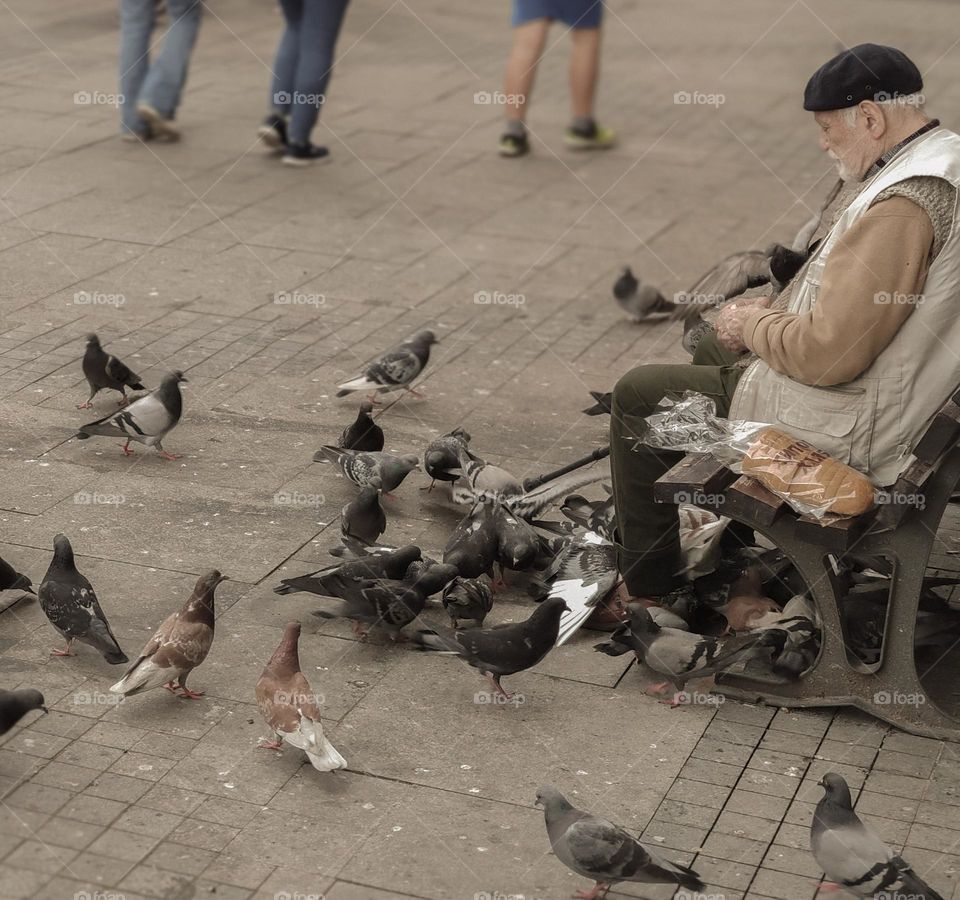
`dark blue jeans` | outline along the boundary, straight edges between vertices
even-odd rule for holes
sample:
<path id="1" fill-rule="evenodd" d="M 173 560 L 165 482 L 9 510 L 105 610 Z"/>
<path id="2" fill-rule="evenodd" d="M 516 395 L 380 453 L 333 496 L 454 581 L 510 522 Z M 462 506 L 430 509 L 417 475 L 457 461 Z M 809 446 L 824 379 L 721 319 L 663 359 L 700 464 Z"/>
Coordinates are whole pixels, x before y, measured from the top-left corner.
<path id="1" fill-rule="evenodd" d="M 288 138 L 291 143 L 307 143 L 318 118 L 333 67 L 335 47 L 349 0 L 279 0 L 286 24 L 275 58 L 271 105 L 278 113 L 289 117 Z"/>

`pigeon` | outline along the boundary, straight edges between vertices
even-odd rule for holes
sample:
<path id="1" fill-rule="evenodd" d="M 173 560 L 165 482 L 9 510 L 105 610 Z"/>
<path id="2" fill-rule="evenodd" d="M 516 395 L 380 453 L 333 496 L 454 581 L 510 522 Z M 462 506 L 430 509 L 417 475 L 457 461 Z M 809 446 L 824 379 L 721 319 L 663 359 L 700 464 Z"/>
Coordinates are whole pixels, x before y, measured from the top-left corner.
<path id="1" fill-rule="evenodd" d="M 0 557 L 0 591 L 7 590 L 21 590 L 34 594 L 32 582 L 29 577 L 19 572 L 10 564 Z"/>
<path id="2" fill-rule="evenodd" d="M 619 579 L 616 547 L 594 532 L 586 532 L 576 536 L 563 553 L 558 572 L 550 587 L 549 597 L 562 597 L 569 609 L 562 617 L 557 646 L 562 645 L 577 631 L 604 598 L 614 589 Z"/>
<path id="3" fill-rule="evenodd" d="M 412 582 L 357 577 L 331 576 L 327 579 L 332 599 L 338 600 L 334 608 L 314 611 L 313 615 L 326 619 L 343 617 L 352 620 L 354 634 L 363 639 L 371 626 L 382 625 L 393 640 L 399 639 L 401 629 L 412 622 L 423 611 L 427 596 L 442 588 L 458 574 L 453 565 L 438 564 L 424 572 Z"/>
<path id="4" fill-rule="evenodd" d="M 762 648 L 782 647 L 783 633 L 773 629 L 750 636 L 738 642 L 734 649 L 727 650 L 714 638 L 670 628 L 662 628 L 655 623 L 643 605 L 633 602 L 628 605 L 629 619 L 613 633 L 611 640 L 595 645 L 594 650 L 616 657 L 632 649 L 639 660 L 655 671 L 668 677 L 668 682 L 652 686 L 651 692 L 661 692 L 672 682 L 677 692 L 670 702 L 674 706 L 678 705 L 685 683 L 692 678 L 704 678 L 715 675 L 736 663 L 756 654 Z"/>
<path id="5" fill-rule="evenodd" d="M 196 692 L 187 688 L 186 681 L 191 672 L 206 659 L 214 638 L 215 620 L 214 596 L 216 587 L 228 577 L 212 569 L 199 578 L 190 597 L 181 609 L 167 617 L 144 647 L 139 657 L 121 679 L 109 689 L 113 692 L 127 696 L 161 686 L 175 694 L 178 686 L 184 699 L 199 699 L 205 692 Z"/>
<path id="6" fill-rule="evenodd" d="M 458 629 L 460 620 L 464 619 L 473 621 L 476 627 L 480 627 L 493 605 L 493 591 L 489 585 L 477 579 L 467 579 L 457 576 L 443 589 L 442 604 L 452 621 L 453 628 Z"/>
<path id="7" fill-rule="evenodd" d="M 589 501 L 581 495 L 573 494 L 566 497 L 560 508 L 561 512 L 571 521 L 586 529 L 597 533 L 606 539 L 612 541 L 616 523 L 616 517 L 614 501 L 612 495 L 602 501 Z"/>
<path id="8" fill-rule="evenodd" d="M 530 524 L 516 516 L 507 508 L 501 504 L 494 506 L 493 517 L 497 540 L 495 559 L 500 568 L 500 577 L 494 582 L 495 586 L 505 586 L 505 570 L 524 571 L 533 568 L 537 560 L 540 548 L 540 537 Z"/>
<path id="9" fill-rule="evenodd" d="M 499 495 L 499 501 L 518 517 L 529 520 L 539 515 L 570 492 L 587 485 L 609 478 L 610 471 L 608 463 L 599 465 L 580 467 L 564 475 L 553 478 L 520 493 L 507 495 Z M 594 453 L 607 453 L 609 448 L 602 448 Z"/>
<path id="10" fill-rule="evenodd" d="M 460 453 L 468 447 L 471 437 L 463 428 L 457 428 L 452 431 L 430 442 L 425 449 L 423 462 L 424 470 L 432 479 L 430 489 L 435 481 L 454 482 L 460 478 L 461 470 Z"/>
<path id="11" fill-rule="evenodd" d="M 541 661 L 554 646 L 558 637 L 561 615 L 568 607 L 561 597 L 544 600 L 526 621 L 502 624 L 487 628 L 458 629 L 452 632 L 445 630 L 420 630 L 413 636 L 420 650 L 437 652 L 458 657 L 480 671 L 491 683 L 497 694 L 508 700 L 513 698 L 501 685 L 501 678 L 530 668 Z"/>
<path id="12" fill-rule="evenodd" d="M 178 423 L 182 413 L 182 398 L 179 385 L 188 381 L 179 370 L 164 377 L 158 389 L 140 398 L 123 410 L 82 426 L 76 436 L 80 441 L 95 435 L 126 437 L 122 450 L 125 455 L 132 455 L 129 445 L 131 441 L 137 441 L 149 447 L 155 447 L 162 457 L 169 460 L 175 460 L 181 458 L 164 450 L 161 442 Z"/>
<path id="13" fill-rule="evenodd" d="M 40 710 L 44 713 L 48 713 L 43 695 L 39 691 L 31 689 L 22 689 L 11 691 L 0 689 L 0 735 L 5 734 L 12 729 L 25 714 L 34 710 Z"/>
<path id="14" fill-rule="evenodd" d="M 573 807 L 561 793 L 550 785 L 538 789 L 535 804 L 544 808 L 546 829 L 553 853 L 567 867 L 582 876 L 593 879 L 596 883 L 592 890 L 578 892 L 577 896 L 586 900 L 600 900 L 616 883 L 627 882 L 650 884 L 675 884 L 695 894 L 706 888 L 696 871 L 669 861 L 644 847 L 624 829 L 607 820 Z"/>
<path id="15" fill-rule="evenodd" d="M 493 579 L 493 567 L 498 549 L 498 540 L 495 515 L 491 506 L 477 501 L 469 514 L 462 519 L 448 540 L 443 552 L 443 562 L 455 565 L 461 576 L 467 578 L 475 578 L 487 573 Z"/>
<path id="16" fill-rule="evenodd" d="M 836 198 L 843 185 L 838 179 L 815 214 L 800 229 L 790 247 L 774 243 L 763 250 L 752 250 L 732 254 L 719 262 L 706 273 L 682 296 L 683 302 L 677 304 L 673 316 L 684 320 L 683 346 L 692 355 L 703 336 L 713 328 L 701 316 L 706 308 L 719 306 L 750 288 L 770 283 L 775 297 L 807 262 L 811 251 L 809 245 L 828 208 Z"/>
<path id="17" fill-rule="evenodd" d="M 471 452 L 464 446 L 460 451 L 460 472 L 464 486 L 457 485 L 454 490 L 454 499 L 460 502 L 469 502 L 475 500 L 481 493 L 493 498 L 499 498 L 506 495 L 521 494 L 523 490 L 522 483 L 503 468 L 490 464 Z"/>
<path id="18" fill-rule="evenodd" d="M 336 446 L 341 448 L 366 452 L 377 452 L 382 450 L 384 446 L 384 434 L 382 428 L 373 421 L 371 414 L 373 407 L 372 403 L 366 401 L 361 404 L 356 421 L 343 430 Z"/>
<path id="19" fill-rule="evenodd" d="M 284 595 L 303 591 L 324 596 L 332 596 L 330 592 L 339 581 L 331 580 L 331 576 L 341 576 L 348 579 L 358 578 L 399 580 L 403 578 L 410 565 L 421 558 L 421 549 L 413 544 L 381 554 L 366 556 L 326 567 L 306 575 L 285 579 L 273 590 L 277 593 Z"/>
<path id="20" fill-rule="evenodd" d="M 843 777 L 835 773 L 826 773 L 819 782 L 826 792 L 815 809 L 811 825 L 811 852 L 827 878 L 858 897 L 891 898 L 909 898 L 913 900 L 943 900 L 942 896 L 923 881 L 903 858 L 894 854 L 875 832 L 862 822 L 853 809 L 849 787 Z"/>
<path id="21" fill-rule="evenodd" d="M 406 476 L 418 466 L 418 458 L 410 455 L 400 457 L 386 452 L 361 452 L 325 445 L 313 455 L 316 462 L 332 462 L 339 466 L 348 479 L 362 487 L 369 485 L 378 478 L 384 494 L 391 492 L 402 483 Z"/>
<path id="22" fill-rule="evenodd" d="M 256 685 L 255 694 L 259 711 L 276 737 L 273 741 L 259 743 L 262 749 L 280 749 L 284 742 L 305 752 L 311 764 L 317 771 L 326 772 L 344 768 L 348 764 L 323 734 L 317 697 L 300 669 L 298 647 L 301 625 L 298 621 L 286 625 L 282 639 L 263 671 Z"/>
<path id="23" fill-rule="evenodd" d="M 387 526 L 386 516 L 380 501 L 381 492 L 379 478 L 373 478 L 352 501 L 343 507 L 341 517 L 342 535 L 370 544 L 375 543 Z"/>
<path id="24" fill-rule="evenodd" d="M 638 322 L 652 314 L 659 313 L 672 313 L 675 309 L 675 304 L 665 298 L 657 288 L 641 281 L 635 276 L 630 267 L 626 266 L 614 284 L 613 289 L 614 297 L 621 308 L 629 314 L 634 321 Z"/>
<path id="25" fill-rule="evenodd" d="M 86 402 L 77 406 L 78 409 L 90 409 L 93 405 L 92 400 L 100 390 L 107 389 L 118 391 L 123 395 L 118 405 L 123 406 L 127 405 L 126 387 L 136 390 L 145 390 L 139 375 L 135 374 L 120 359 L 103 351 L 98 336 L 91 332 L 87 337 L 87 344 L 82 363 L 83 372 L 90 388 L 90 395 Z"/>
<path id="26" fill-rule="evenodd" d="M 589 416 L 610 415 L 612 410 L 612 392 L 600 392 L 591 390 L 589 393 L 595 402 L 592 406 L 583 409 L 582 413 Z"/>
<path id="27" fill-rule="evenodd" d="M 119 646 L 90 583 L 75 567 L 73 548 L 64 534 L 57 534 L 54 539 L 54 555 L 41 583 L 38 593 L 39 603 L 49 621 L 67 642 L 64 648 L 51 651 L 54 656 L 72 656 L 70 646 L 75 639 L 96 648 L 109 664 L 122 664 L 129 661 Z"/>
<path id="28" fill-rule="evenodd" d="M 418 396 L 417 392 L 412 390 L 409 385 L 425 368 L 429 360 L 431 346 L 438 342 L 433 332 L 429 330 L 424 330 L 417 333 L 413 338 L 390 349 L 368 365 L 364 372 L 355 378 L 338 386 L 337 398 L 356 391 L 371 391 L 368 401 L 375 404 L 374 395 L 379 392 L 387 392 L 401 388 Z"/>

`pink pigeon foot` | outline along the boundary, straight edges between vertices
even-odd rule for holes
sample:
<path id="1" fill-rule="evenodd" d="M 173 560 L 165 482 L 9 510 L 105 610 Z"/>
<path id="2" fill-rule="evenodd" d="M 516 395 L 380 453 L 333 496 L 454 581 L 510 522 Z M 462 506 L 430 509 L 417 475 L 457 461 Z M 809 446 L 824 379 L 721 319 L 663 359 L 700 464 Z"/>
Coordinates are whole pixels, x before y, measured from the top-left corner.
<path id="1" fill-rule="evenodd" d="M 406 386 L 405 390 L 409 393 L 418 398 L 424 398 L 425 396 L 424 394 Z"/>
<path id="2" fill-rule="evenodd" d="M 489 680 L 495 692 L 507 700 L 513 699 L 513 694 L 506 691 L 499 682 L 498 680 L 491 675 L 487 674 L 485 677 Z"/>
<path id="3" fill-rule="evenodd" d="M 203 698 L 205 696 L 205 692 L 196 692 L 189 689 L 184 686 L 181 686 L 181 692 L 179 696 L 184 699 L 194 700 Z"/>
<path id="4" fill-rule="evenodd" d="M 372 393 L 367 396 L 367 402 L 368 402 L 375 406 L 379 406 L 382 405 L 375 393 Z"/>
<path id="5" fill-rule="evenodd" d="M 282 741 L 278 740 L 269 740 L 261 739 L 258 745 L 258 749 L 273 750 L 282 750 Z"/>
<path id="6" fill-rule="evenodd" d="M 181 455 L 172 454 L 166 451 L 160 451 L 159 455 L 166 460 L 175 461 L 180 459 Z"/>
<path id="7" fill-rule="evenodd" d="M 117 402 L 118 407 L 123 407 L 128 406 L 129 400 L 125 395 Z"/>
<path id="8" fill-rule="evenodd" d="M 836 883 L 824 881 L 826 882 L 813 882 L 820 890 L 821 892 L 828 893 L 832 893 L 839 892 L 844 890 L 843 886 Z"/>
<path id="9" fill-rule="evenodd" d="M 131 456 L 135 454 L 129 447 L 130 442 L 129 440 L 122 446 L 122 451 L 125 456 Z"/>
<path id="10" fill-rule="evenodd" d="M 91 401 L 86 402 L 78 405 L 75 407 L 79 410 L 94 408 Z"/>
<path id="11" fill-rule="evenodd" d="M 69 641 L 65 648 L 55 648 L 50 651 L 50 656 L 62 657 L 66 657 L 75 656 L 76 654 L 70 651 L 70 646 Z"/>
<path id="12" fill-rule="evenodd" d="M 604 897 L 610 889 L 610 885 L 605 883 L 597 882 L 593 888 L 589 890 L 579 890 L 573 896 L 579 900 L 600 900 Z"/>

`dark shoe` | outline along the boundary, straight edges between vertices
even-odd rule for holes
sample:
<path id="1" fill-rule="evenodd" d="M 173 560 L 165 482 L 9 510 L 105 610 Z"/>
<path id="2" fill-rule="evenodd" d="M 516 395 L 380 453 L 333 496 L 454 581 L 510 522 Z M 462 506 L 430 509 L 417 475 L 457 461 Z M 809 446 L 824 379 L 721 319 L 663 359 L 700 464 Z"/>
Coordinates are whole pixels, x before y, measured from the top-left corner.
<path id="1" fill-rule="evenodd" d="M 498 147 L 498 151 L 501 156 L 510 157 L 517 157 L 525 155 L 529 152 L 529 140 L 526 134 L 519 136 L 512 134 L 504 134 L 501 138 Z"/>
<path id="2" fill-rule="evenodd" d="M 329 156 L 329 150 L 325 147 L 319 146 L 309 143 L 303 144 L 288 143 L 282 158 L 282 162 L 287 165 L 296 166 L 305 166 Z"/>
<path id="3" fill-rule="evenodd" d="M 274 114 L 270 114 L 264 120 L 257 132 L 259 138 L 265 145 L 274 150 L 281 150 L 286 148 L 287 144 L 287 137 L 286 122 L 281 116 Z"/>

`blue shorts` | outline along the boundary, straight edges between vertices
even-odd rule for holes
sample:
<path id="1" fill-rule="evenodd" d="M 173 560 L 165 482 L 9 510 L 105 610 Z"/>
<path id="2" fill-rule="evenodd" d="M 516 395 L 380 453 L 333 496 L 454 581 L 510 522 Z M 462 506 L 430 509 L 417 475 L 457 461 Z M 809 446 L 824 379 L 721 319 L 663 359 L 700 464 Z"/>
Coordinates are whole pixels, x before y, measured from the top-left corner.
<path id="1" fill-rule="evenodd" d="M 600 27 L 603 5 L 603 0 L 514 0 L 513 5 L 512 23 L 513 27 L 535 20 L 546 18 L 560 21 L 572 28 L 591 29 Z"/>

